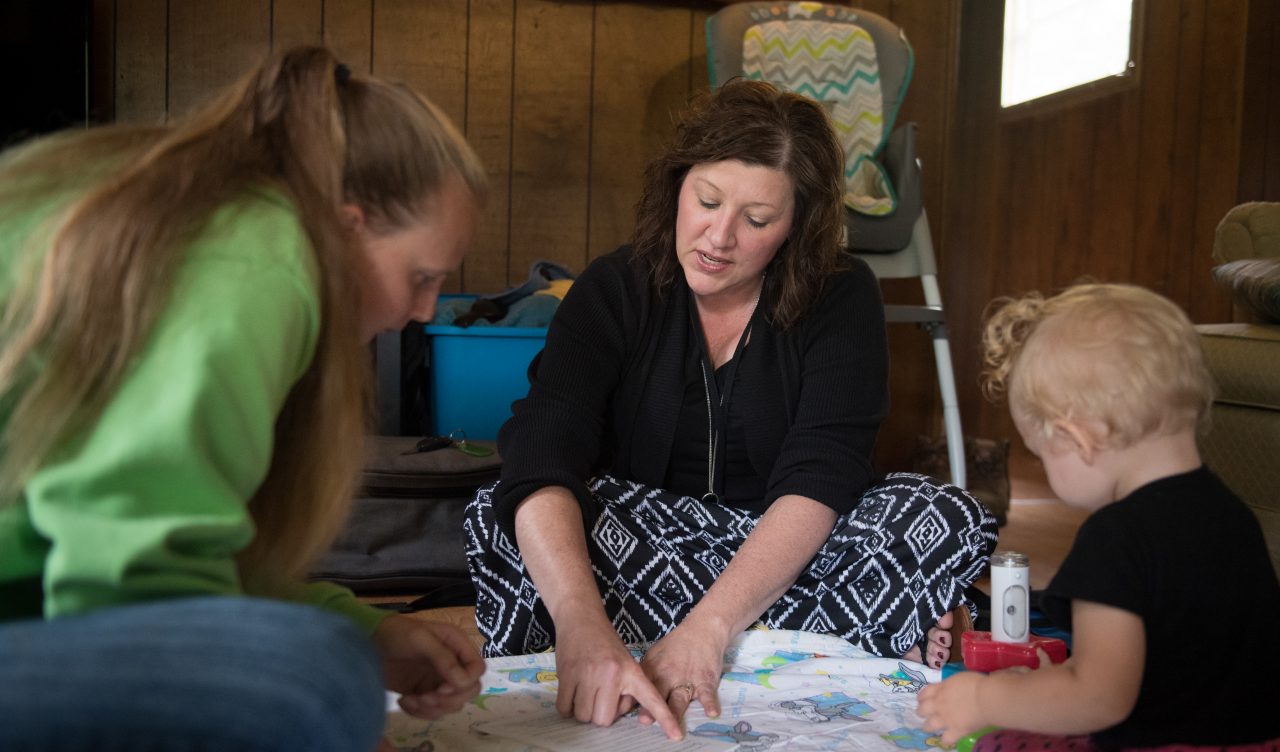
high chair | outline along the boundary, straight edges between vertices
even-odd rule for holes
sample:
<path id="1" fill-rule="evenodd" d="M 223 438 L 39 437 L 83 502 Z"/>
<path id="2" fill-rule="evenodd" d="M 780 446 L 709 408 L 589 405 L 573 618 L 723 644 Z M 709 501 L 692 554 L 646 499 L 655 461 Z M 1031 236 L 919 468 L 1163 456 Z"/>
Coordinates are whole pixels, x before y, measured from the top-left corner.
<path id="1" fill-rule="evenodd" d="M 815 2 L 748 2 L 729 5 L 709 17 L 706 27 L 710 81 L 713 88 L 736 76 L 766 81 L 815 99 L 826 107 L 845 152 L 846 236 L 849 252 L 866 262 L 878 278 L 920 278 L 925 305 L 885 305 L 886 321 L 915 323 L 931 335 L 941 396 L 952 483 L 963 488 L 966 484 L 963 436 L 946 325 L 931 235 L 921 198 L 920 165 L 915 153 L 916 124 L 893 127 L 911 78 L 915 55 L 902 30 L 878 15 L 849 7 Z"/>

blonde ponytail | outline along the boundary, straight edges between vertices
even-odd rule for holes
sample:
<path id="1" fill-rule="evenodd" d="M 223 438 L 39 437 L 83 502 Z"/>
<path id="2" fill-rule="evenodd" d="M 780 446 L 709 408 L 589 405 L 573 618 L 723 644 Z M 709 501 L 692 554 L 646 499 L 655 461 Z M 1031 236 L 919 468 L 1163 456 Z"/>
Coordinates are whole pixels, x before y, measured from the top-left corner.
<path id="1" fill-rule="evenodd" d="M 313 362 L 289 395 L 275 426 L 276 442 L 268 475 L 249 504 L 258 534 L 239 559 L 242 571 L 297 575 L 331 541 L 344 518 L 360 463 L 370 410 L 369 361 L 357 328 L 363 263 L 339 221 L 342 203 L 355 202 L 394 227 L 406 220 L 402 207 L 421 207 L 451 173 L 461 174 L 478 199 L 484 192 L 484 173 L 478 160 L 445 117 L 421 97 L 373 78 L 354 76 L 338 81 L 338 61 L 324 48 L 304 47 L 278 54 L 263 62 L 203 109 L 164 128 L 110 127 L 52 137 L 22 148 L 0 160 L 0 211 L 43 213 L 49 220 L 32 237 L 33 247 L 4 312 L 0 359 L 0 405 L 13 405 L 0 441 L 0 500 L 14 501 L 27 479 L 49 456 L 97 418 L 167 305 L 183 250 L 217 208 L 240 198 L 250 186 L 271 186 L 288 197 L 312 246 L 318 271 L 321 329 Z M 351 155 L 372 149 L 414 177 L 378 175 Z M 429 154 L 414 153 L 424 133 L 438 148 Z M 366 107 L 385 119 L 375 130 L 368 129 Z M 349 196 L 356 174 L 362 174 L 363 195 Z"/>

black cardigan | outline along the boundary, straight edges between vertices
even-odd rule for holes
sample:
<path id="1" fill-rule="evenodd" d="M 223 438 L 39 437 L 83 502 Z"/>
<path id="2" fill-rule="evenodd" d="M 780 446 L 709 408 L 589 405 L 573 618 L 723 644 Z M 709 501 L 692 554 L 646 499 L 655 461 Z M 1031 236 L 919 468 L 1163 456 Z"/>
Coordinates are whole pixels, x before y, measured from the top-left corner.
<path id="1" fill-rule="evenodd" d="M 513 417 L 501 428 L 497 442 L 504 464 L 494 503 L 498 521 L 514 541 L 514 512 L 520 501 L 545 486 L 567 486 L 580 502 L 589 529 L 597 514 L 585 482 L 598 471 L 660 488 L 666 477 L 684 391 L 686 357 L 698 343 L 690 337 L 688 289 L 681 273 L 665 296 L 657 295 L 641 265 L 629 262 L 631 249 L 625 247 L 593 261 L 570 289 L 550 325 L 545 348 L 529 367 L 530 392 L 513 405 Z M 739 365 L 732 403 L 746 407 L 742 417 L 743 443 L 753 466 L 768 482 L 764 507 L 783 495 L 799 494 L 829 506 L 839 514 L 850 510 L 875 479 L 871 456 L 878 427 L 888 410 L 887 351 L 883 305 L 877 280 L 865 264 L 851 258 L 851 268 L 829 278 L 814 309 L 789 329 L 781 332 L 771 324 L 757 327 Z"/>

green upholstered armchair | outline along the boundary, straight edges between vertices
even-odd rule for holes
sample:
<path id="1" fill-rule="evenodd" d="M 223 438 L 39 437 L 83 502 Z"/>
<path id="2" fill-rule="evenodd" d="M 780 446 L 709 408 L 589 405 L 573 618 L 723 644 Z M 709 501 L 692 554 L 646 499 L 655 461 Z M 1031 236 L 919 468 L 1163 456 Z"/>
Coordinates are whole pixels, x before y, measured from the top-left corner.
<path id="1" fill-rule="evenodd" d="M 1213 252 L 1215 280 L 1231 293 L 1235 308 L 1234 323 L 1198 325 L 1208 367 L 1217 382 L 1218 394 L 1210 415 L 1210 428 L 1200 444 L 1205 462 L 1256 512 L 1266 536 L 1274 565 L 1280 570 L 1280 203 L 1258 202 L 1233 207 L 1217 228 Z"/>

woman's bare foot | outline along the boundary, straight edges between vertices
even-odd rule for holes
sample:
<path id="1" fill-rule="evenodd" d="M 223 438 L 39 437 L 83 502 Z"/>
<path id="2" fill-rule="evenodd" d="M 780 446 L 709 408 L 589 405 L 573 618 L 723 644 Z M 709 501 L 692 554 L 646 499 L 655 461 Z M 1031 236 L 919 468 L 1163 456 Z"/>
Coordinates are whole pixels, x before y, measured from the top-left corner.
<path id="1" fill-rule="evenodd" d="M 922 663 L 932 668 L 941 668 L 950 658 L 952 643 L 952 637 L 949 631 L 954 621 L 954 616 L 952 612 L 946 612 L 935 625 L 928 630 L 928 645 L 926 655 L 922 656 L 920 646 L 914 646 L 903 655 L 904 659 Z"/>

